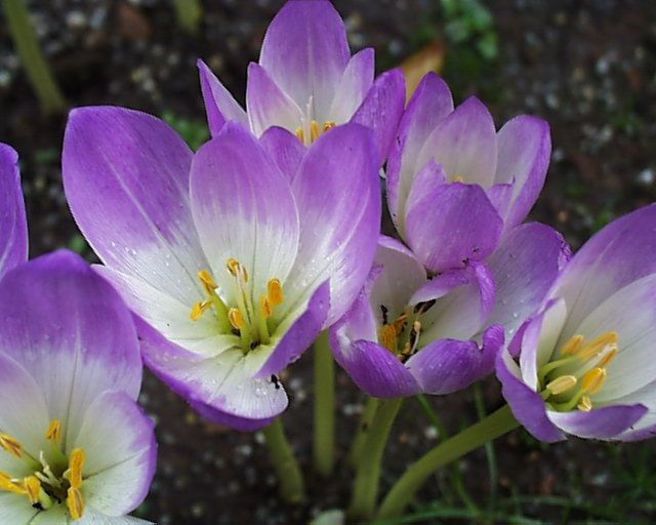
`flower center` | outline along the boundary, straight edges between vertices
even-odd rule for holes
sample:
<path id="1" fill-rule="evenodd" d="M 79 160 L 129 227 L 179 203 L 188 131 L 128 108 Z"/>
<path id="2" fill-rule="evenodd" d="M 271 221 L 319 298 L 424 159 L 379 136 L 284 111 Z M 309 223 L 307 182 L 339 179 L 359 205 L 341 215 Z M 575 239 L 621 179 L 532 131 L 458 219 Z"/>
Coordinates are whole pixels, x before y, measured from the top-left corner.
<path id="1" fill-rule="evenodd" d="M 576 408 L 586 412 L 592 410 L 593 406 L 591 397 L 602 389 L 607 379 L 607 367 L 615 358 L 618 352 L 618 332 L 610 331 L 590 341 L 586 341 L 582 335 L 574 335 L 561 347 L 556 359 L 542 366 L 538 371 L 539 390 L 542 396 L 555 411 L 570 411 Z"/>
<path id="2" fill-rule="evenodd" d="M 416 353 L 419 347 L 420 338 L 422 330 L 421 316 L 429 310 L 435 303 L 435 301 L 428 301 L 430 302 L 421 303 L 412 308 L 406 307 L 401 315 L 391 322 L 389 322 L 387 306 L 380 305 L 383 319 L 383 323 L 378 332 L 378 337 L 380 344 L 399 357 L 400 360 L 404 362 L 410 357 Z"/>
<path id="3" fill-rule="evenodd" d="M 84 498 L 81 491 L 83 483 L 83 471 L 86 460 L 86 455 L 83 449 L 75 448 L 67 458 L 61 447 L 62 433 L 62 426 L 60 420 L 52 420 L 45 434 L 45 438 L 49 444 L 48 451 L 40 450 L 37 457 L 27 452 L 20 442 L 10 435 L 0 432 L 0 448 L 7 453 L 24 462 L 33 473 L 24 477 L 15 477 L 0 471 L 0 492 L 7 492 L 26 497 L 34 508 L 41 511 L 50 509 L 54 504 L 59 504 L 65 501 L 71 518 L 75 520 L 82 518 L 85 508 Z"/>
<path id="4" fill-rule="evenodd" d="M 266 292 L 260 295 L 256 303 L 254 299 L 254 291 L 247 271 L 243 265 L 235 259 L 231 258 L 226 262 L 226 269 L 233 278 L 234 294 L 234 305 L 227 305 L 218 293 L 219 288 L 210 272 L 206 270 L 202 270 L 197 274 L 205 290 L 207 298 L 195 304 L 192 308 L 190 316 L 193 321 L 197 321 L 207 310 L 212 310 L 218 322 L 221 331 L 225 333 L 232 333 L 240 337 L 242 349 L 246 353 L 261 344 L 268 344 L 270 340 L 270 334 L 273 327 L 271 319 L 275 308 L 284 302 L 284 293 L 281 281 L 277 278 L 270 279 L 267 283 Z"/>
<path id="5" fill-rule="evenodd" d="M 308 121 L 302 121 L 301 125 L 295 131 L 297 138 L 306 146 L 310 145 L 318 139 L 318 138 L 337 125 L 334 121 L 326 121 L 321 124 L 315 120 L 310 120 Z"/>

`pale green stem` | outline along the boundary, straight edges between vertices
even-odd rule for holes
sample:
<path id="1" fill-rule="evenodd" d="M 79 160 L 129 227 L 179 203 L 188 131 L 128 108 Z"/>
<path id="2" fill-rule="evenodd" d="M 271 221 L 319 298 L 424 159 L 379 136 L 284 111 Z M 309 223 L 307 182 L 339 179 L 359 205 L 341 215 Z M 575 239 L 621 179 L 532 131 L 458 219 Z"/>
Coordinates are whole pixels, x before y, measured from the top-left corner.
<path id="1" fill-rule="evenodd" d="M 2 0 L 5 15 L 16 49 L 30 82 L 38 97 L 42 110 L 46 114 L 62 113 L 66 106 L 65 100 L 59 89 L 40 48 L 36 33 L 30 21 L 28 11 L 22 0 Z"/>
<path id="2" fill-rule="evenodd" d="M 356 473 L 351 504 L 348 513 L 351 518 L 358 519 L 369 519 L 374 511 L 378 494 L 379 484 L 382 465 L 382 459 L 391 428 L 401 406 L 403 398 L 387 400 L 380 400 L 363 447 L 361 451 L 361 457 L 357 464 Z"/>
<path id="3" fill-rule="evenodd" d="M 305 498 L 305 488 L 303 476 L 291 446 L 286 438 L 282 422 L 280 417 L 263 430 L 272 463 L 277 475 L 280 495 L 285 502 L 295 504 L 302 502 Z"/>
<path id="4" fill-rule="evenodd" d="M 379 399 L 371 397 L 368 398 L 363 412 L 359 421 L 356 435 L 352 443 L 348 458 L 349 460 L 349 464 L 354 468 L 356 468 L 362 456 L 362 451 L 369 433 L 374 416 L 379 405 Z"/>
<path id="5" fill-rule="evenodd" d="M 174 5 L 178 21 L 181 27 L 187 32 L 191 34 L 197 34 L 203 14 L 202 6 L 199 0 L 174 0 Z"/>
<path id="6" fill-rule="evenodd" d="M 314 387 L 315 391 L 314 414 L 314 465 L 318 473 L 324 476 L 328 476 L 332 473 L 334 465 L 335 450 L 335 365 L 331 351 L 327 332 L 322 332 L 315 343 L 314 354 Z"/>
<path id="7" fill-rule="evenodd" d="M 381 505 L 377 515 L 378 519 L 382 520 L 396 517 L 402 514 L 406 507 L 412 500 L 417 491 L 432 474 L 442 467 L 458 459 L 473 450 L 519 426 L 511 411 L 509 406 L 504 406 L 484 419 L 437 446 L 409 467 L 388 493 Z"/>

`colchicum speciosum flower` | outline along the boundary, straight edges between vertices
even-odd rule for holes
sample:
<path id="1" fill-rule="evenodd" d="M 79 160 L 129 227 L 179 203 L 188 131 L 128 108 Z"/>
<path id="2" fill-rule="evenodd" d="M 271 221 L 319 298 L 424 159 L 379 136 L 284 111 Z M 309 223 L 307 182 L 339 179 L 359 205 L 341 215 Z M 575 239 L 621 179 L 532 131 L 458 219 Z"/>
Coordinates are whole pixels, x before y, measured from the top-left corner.
<path id="1" fill-rule="evenodd" d="M 199 61 L 201 83 L 210 129 L 214 136 L 219 132 L 226 121 L 234 120 L 249 126 L 258 137 L 273 127 L 283 128 L 290 132 L 272 131 L 280 141 L 288 142 L 293 133 L 303 144 L 308 145 L 336 125 L 352 121 L 373 129 L 381 165 L 386 157 L 404 107 L 405 97 L 404 77 L 398 69 L 382 74 L 374 83 L 374 49 L 363 49 L 351 57 L 345 25 L 329 0 L 289 0 L 270 24 L 262 45 L 259 63 L 251 63 L 248 69 L 248 83 L 246 97 L 246 113 L 203 62 Z"/>
<path id="2" fill-rule="evenodd" d="M 464 388 L 493 371 L 495 358 L 504 341 L 504 331 L 511 336 L 522 321 L 538 307 L 569 255 L 569 249 L 559 234 L 547 226 L 531 223 L 515 227 L 488 261 L 489 267 L 473 264 L 463 269 L 448 271 L 429 279 L 422 263 L 401 242 L 382 236 L 369 281 L 349 312 L 330 330 L 335 358 L 362 389 L 372 396 L 386 398 L 414 395 L 418 393 L 445 394 Z"/>
<path id="3" fill-rule="evenodd" d="M 494 252 L 502 238 L 523 221 L 536 200 L 543 185 L 549 162 L 551 147 L 549 128 L 545 121 L 531 116 L 518 116 L 509 121 L 497 132 L 489 110 L 477 99 L 472 96 L 454 110 L 452 97 L 448 87 L 437 75 L 430 73 L 424 77 L 408 105 L 399 125 L 398 136 L 391 149 L 387 169 L 387 192 L 389 209 L 399 235 L 430 272 L 439 272 L 465 266 L 470 261 L 483 261 Z"/>
<path id="4" fill-rule="evenodd" d="M 127 525 L 147 522 L 125 516 L 139 505 L 147 494 L 154 474 L 156 455 L 153 424 L 141 411 L 135 402 L 141 386 L 142 368 L 136 332 L 130 313 L 116 292 L 78 256 L 67 252 L 57 252 L 19 266 L 8 272 L 0 284 L 0 523 L 15 525 Z"/>
<path id="5" fill-rule="evenodd" d="M 26 216 L 18 166 L 18 156 L 15 150 L 8 145 L 0 143 L 0 278 L 9 270 L 27 260 L 28 246 Z"/>
<path id="6" fill-rule="evenodd" d="M 356 124 L 340 125 L 318 139 L 301 158 L 291 158 L 274 149 L 271 155 L 257 139 L 237 123 L 227 123 L 218 135 L 193 155 L 178 135 L 162 121 L 142 113 L 116 108 L 85 108 L 72 112 L 65 137 L 63 163 L 64 181 L 69 204 L 82 231 L 105 265 L 97 269 L 112 281 L 139 318 L 145 363 L 207 418 L 243 430 L 264 426 L 287 407 L 288 399 L 276 376 L 314 341 L 320 330 L 342 316 L 359 292 L 373 261 L 380 224 L 381 206 L 375 147 L 369 130 Z"/>
<path id="7" fill-rule="evenodd" d="M 517 419 L 538 439 L 550 442 L 565 438 L 567 434 L 585 438 L 631 441 L 656 435 L 656 369 L 653 358 L 656 327 L 656 207 L 652 205 L 636 211 L 611 223 L 584 245 L 559 276 L 540 311 L 518 331 L 508 350 L 501 353 L 497 362 L 497 374 L 503 385 L 503 393 Z"/>

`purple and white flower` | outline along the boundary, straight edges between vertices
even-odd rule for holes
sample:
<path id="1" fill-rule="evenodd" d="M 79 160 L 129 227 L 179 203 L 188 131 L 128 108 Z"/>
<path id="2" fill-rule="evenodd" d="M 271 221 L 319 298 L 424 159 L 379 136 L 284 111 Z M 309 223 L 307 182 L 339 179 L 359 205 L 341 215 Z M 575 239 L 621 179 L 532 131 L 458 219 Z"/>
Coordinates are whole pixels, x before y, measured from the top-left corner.
<path id="1" fill-rule="evenodd" d="M 23 194 L 22 194 L 18 164 L 18 155 L 14 149 L 7 145 L 0 143 L 0 278 L 9 270 L 27 260 L 28 248 L 27 227 Z"/>
<path id="2" fill-rule="evenodd" d="M 98 268 L 116 287 L 140 319 L 139 327 L 145 363 L 207 418 L 245 431 L 264 426 L 285 409 L 289 400 L 275 375 L 303 353 L 321 331 L 342 316 L 357 296 L 373 262 L 380 225 L 381 206 L 375 147 L 369 130 L 356 124 L 341 125 L 323 136 L 299 157 L 274 146 L 272 141 L 260 141 L 236 123 L 227 123 L 218 135 L 193 155 L 181 138 L 162 121 L 139 112 L 110 107 L 78 109 L 71 114 L 66 133 L 63 158 L 64 183 L 70 206 L 82 231 L 105 265 Z"/>
<path id="3" fill-rule="evenodd" d="M 259 62 L 249 64 L 246 98 L 247 113 L 201 60 L 198 64 L 209 125 L 213 136 L 219 133 L 226 121 L 236 121 L 248 126 L 258 138 L 273 126 L 287 129 L 284 141 L 296 135 L 303 144 L 308 145 L 334 126 L 350 122 L 358 123 L 373 130 L 381 164 L 385 160 L 403 110 L 405 101 L 405 80 L 400 70 L 387 71 L 374 82 L 374 49 L 363 49 L 351 57 L 345 25 L 329 0 L 289 0 L 271 22 L 262 44 Z"/>
<path id="4" fill-rule="evenodd" d="M 538 439 L 549 442 L 564 439 L 568 434 L 584 438 L 630 441 L 643 439 L 656 435 L 656 367 L 654 363 L 656 332 L 656 206 L 652 205 L 638 210 L 615 221 L 596 234 L 572 259 L 555 283 L 540 311 L 517 333 L 509 349 L 500 354 L 497 364 L 497 374 L 503 385 L 503 393 L 517 419 Z"/>
<path id="5" fill-rule="evenodd" d="M 454 109 L 449 87 L 436 75 L 431 73 L 425 76 L 408 105 L 399 125 L 398 135 L 392 146 L 387 167 L 387 186 L 388 206 L 399 235 L 428 270 L 433 273 L 463 267 L 470 261 L 483 261 L 496 250 L 502 238 L 524 220 L 537 198 L 544 182 L 551 151 L 549 127 L 545 121 L 531 116 L 518 116 L 509 121 L 497 132 L 489 110 L 473 96 Z"/>
<path id="6" fill-rule="evenodd" d="M 331 339 L 335 358 L 362 390 L 375 397 L 387 398 L 413 395 L 418 393 L 445 394 L 460 390 L 493 371 L 495 358 L 504 341 L 504 333 L 512 335 L 522 321 L 538 307 L 569 255 L 569 249 L 559 234 L 547 226 L 530 222 L 517 227 L 506 237 L 499 248 L 488 260 L 488 265 L 471 263 L 464 268 L 448 271 L 429 279 L 422 263 L 411 251 L 394 239 L 382 237 L 369 281 L 350 311 L 331 330 Z"/>
<path id="7" fill-rule="evenodd" d="M 58 252 L 21 265 L 7 273 L 0 285 L 0 523 L 16 525 L 127 525 L 147 522 L 125 516 L 142 502 L 149 491 L 156 463 L 156 447 L 152 421 L 141 412 L 136 403 L 141 384 L 142 368 L 136 332 L 130 313 L 116 292 L 79 257 L 69 252 Z"/>

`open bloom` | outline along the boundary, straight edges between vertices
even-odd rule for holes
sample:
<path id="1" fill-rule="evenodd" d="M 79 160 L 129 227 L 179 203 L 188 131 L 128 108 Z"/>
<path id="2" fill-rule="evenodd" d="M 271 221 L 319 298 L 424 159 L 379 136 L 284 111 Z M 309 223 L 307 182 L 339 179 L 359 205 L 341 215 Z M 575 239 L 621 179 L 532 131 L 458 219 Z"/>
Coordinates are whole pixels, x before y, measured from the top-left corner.
<path id="1" fill-rule="evenodd" d="M 398 137 L 393 144 L 387 168 L 387 184 L 388 206 L 395 225 L 401 237 L 430 272 L 438 272 L 464 266 L 469 261 L 482 261 L 495 251 L 502 237 L 523 221 L 536 200 L 543 185 L 551 151 L 549 128 L 545 121 L 531 116 L 518 116 L 509 121 L 497 132 L 489 110 L 477 99 L 472 96 L 454 110 L 452 97 L 448 87 L 437 75 L 431 73 L 425 76 L 408 105 L 399 125 Z"/>
<path id="2" fill-rule="evenodd" d="M 418 393 L 445 394 L 464 388 L 493 371 L 495 358 L 504 340 L 504 329 L 511 336 L 518 326 L 540 303 L 569 255 L 569 249 L 559 234 L 547 226 L 534 223 L 518 226 L 508 235 L 498 250 L 489 258 L 489 269 L 485 265 L 471 264 L 465 268 L 447 271 L 429 280 L 422 263 L 406 248 L 394 239 L 382 237 L 369 282 L 349 312 L 330 330 L 335 358 L 359 386 L 370 395 L 378 397 L 395 397 L 413 395 Z"/>
<path id="3" fill-rule="evenodd" d="M 136 333 L 130 313 L 116 292 L 77 256 L 67 252 L 58 252 L 22 265 L 9 272 L 0 284 L 0 523 L 14 525 L 125 524 L 146 522 L 123 516 L 136 508 L 145 498 L 154 474 L 156 449 L 152 422 L 137 408 L 136 399 L 140 388 L 142 369 Z"/>
<path id="4" fill-rule="evenodd" d="M 322 137 L 301 157 L 284 156 L 279 149 L 269 153 L 263 144 L 236 123 L 229 123 L 195 155 L 164 122 L 142 113 L 116 108 L 85 108 L 71 113 L 65 139 L 63 165 L 66 193 L 78 225 L 106 266 L 97 269 L 112 281 L 141 321 L 140 332 L 146 365 L 208 418 L 244 430 L 266 425 L 287 406 L 287 397 L 275 375 L 303 352 L 323 329 L 342 315 L 354 300 L 371 266 L 380 225 L 380 196 L 374 147 L 370 131 L 356 124 L 341 125 Z"/>
<path id="5" fill-rule="evenodd" d="M 509 349 L 500 354 L 497 364 L 497 374 L 503 385 L 503 393 L 517 419 L 536 437 L 544 441 L 556 441 L 570 434 L 584 438 L 624 440 L 639 440 L 656 434 L 656 367 L 653 359 L 656 328 L 656 207 L 652 205 L 636 211 L 615 221 L 595 235 L 573 258 L 556 281 L 542 309 L 518 332 Z"/>
<path id="6" fill-rule="evenodd" d="M 7 145 L 0 143 L 0 278 L 10 269 L 27 260 L 28 243 L 27 236 L 27 228 L 24 203 L 18 166 L 18 156 L 14 149 Z"/>
<path id="7" fill-rule="evenodd" d="M 268 129 L 274 126 L 285 128 L 307 146 L 333 127 L 351 121 L 371 128 L 374 132 L 381 165 L 385 158 L 404 108 L 405 96 L 405 85 L 402 73 L 396 70 L 383 74 L 374 83 L 374 50 L 367 48 L 351 56 L 344 23 L 329 0 L 292 0 L 287 2 L 270 24 L 262 44 L 259 62 L 249 64 L 246 100 L 247 114 L 204 63 L 199 61 L 201 83 L 210 129 L 213 135 L 219 133 L 225 122 L 232 120 L 244 123 L 259 137 Z"/>

